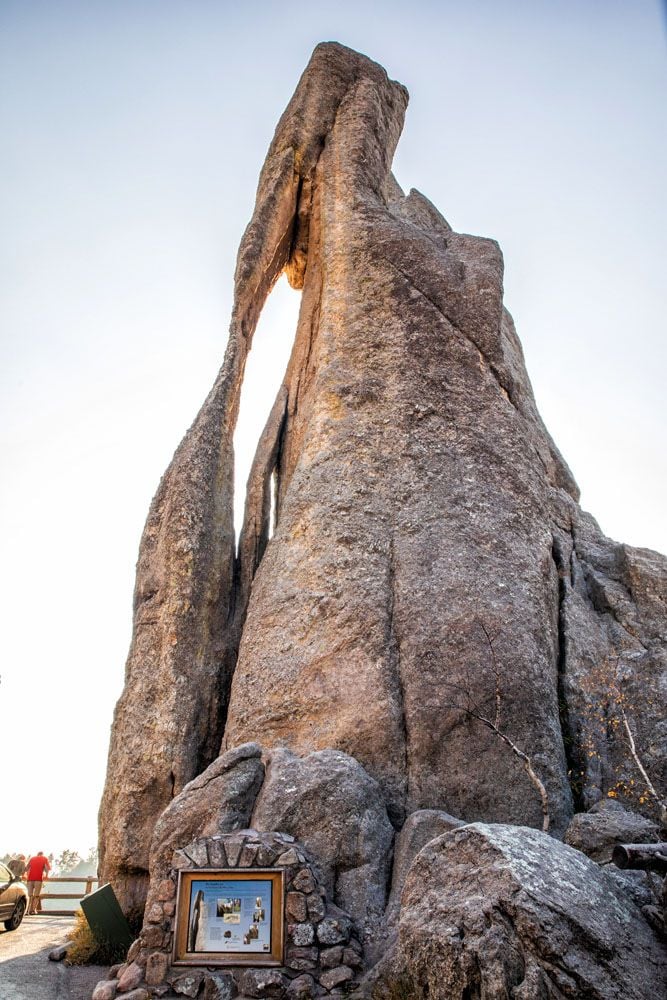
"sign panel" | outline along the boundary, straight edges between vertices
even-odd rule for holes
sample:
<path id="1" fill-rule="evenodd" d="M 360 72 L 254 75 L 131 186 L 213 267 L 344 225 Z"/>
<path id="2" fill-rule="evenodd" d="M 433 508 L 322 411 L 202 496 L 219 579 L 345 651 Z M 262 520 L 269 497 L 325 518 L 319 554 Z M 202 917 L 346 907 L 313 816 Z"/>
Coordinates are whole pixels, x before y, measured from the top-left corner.
<path id="1" fill-rule="evenodd" d="M 174 964 L 231 965 L 281 964 L 283 947 L 283 873 L 279 870 L 225 871 L 198 870 L 179 872 L 178 904 L 174 940 Z"/>

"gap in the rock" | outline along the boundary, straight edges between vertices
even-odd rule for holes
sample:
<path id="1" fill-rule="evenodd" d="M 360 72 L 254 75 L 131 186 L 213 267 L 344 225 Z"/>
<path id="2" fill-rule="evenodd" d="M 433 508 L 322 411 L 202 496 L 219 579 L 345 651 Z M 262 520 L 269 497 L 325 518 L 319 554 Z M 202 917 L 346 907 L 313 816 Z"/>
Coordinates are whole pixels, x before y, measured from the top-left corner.
<path id="1" fill-rule="evenodd" d="M 268 297 L 261 313 L 246 366 L 241 393 L 239 413 L 234 436 L 235 470 L 234 497 L 234 521 L 237 540 L 243 523 L 247 481 L 257 446 L 284 376 L 295 337 L 301 298 L 301 293 L 292 289 L 283 274 Z M 270 533 L 273 534 L 274 508 L 274 488 L 272 483 L 272 505 Z"/>
<path id="2" fill-rule="evenodd" d="M 271 475 L 270 488 L 270 501 L 271 499 L 269 522 L 269 538 L 272 537 L 275 529 L 277 517 L 277 491 L 278 479 L 276 471 L 275 469 Z"/>

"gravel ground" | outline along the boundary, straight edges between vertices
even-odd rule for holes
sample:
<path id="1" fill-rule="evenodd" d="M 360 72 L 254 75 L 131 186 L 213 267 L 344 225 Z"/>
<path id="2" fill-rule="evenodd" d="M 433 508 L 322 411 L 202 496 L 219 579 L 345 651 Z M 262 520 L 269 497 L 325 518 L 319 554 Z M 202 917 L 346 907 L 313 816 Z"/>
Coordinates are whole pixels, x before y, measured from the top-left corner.
<path id="1" fill-rule="evenodd" d="M 93 988 L 100 979 L 104 978 L 106 969 L 102 967 L 85 967 L 69 968 L 62 963 L 48 961 L 49 950 L 66 940 L 74 922 L 71 917 L 51 917 L 40 915 L 25 918 L 17 930 L 8 933 L 0 923 L 0 1000 L 90 1000 Z"/>

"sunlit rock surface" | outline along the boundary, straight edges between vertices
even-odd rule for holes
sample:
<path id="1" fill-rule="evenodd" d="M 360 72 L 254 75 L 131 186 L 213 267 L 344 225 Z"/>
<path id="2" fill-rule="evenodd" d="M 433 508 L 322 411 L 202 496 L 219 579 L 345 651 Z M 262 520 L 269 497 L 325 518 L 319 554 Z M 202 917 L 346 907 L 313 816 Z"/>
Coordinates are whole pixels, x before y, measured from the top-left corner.
<path id="1" fill-rule="evenodd" d="M 538 415 L 514 325 L 502 299 L 503 259 L 495 241 L 456 233 L 417 190 L 404 195 L 391 174 L 391 159 L 402 128 L 408 93 L 372 61 L 335 43 L 318 46 L 280 122 L 260 177 L 256 206 L 240 247 L 229 343 L 220 375 L 160 484 L 148 517 L 138 562 L 133 636 L 124 691 L 116 709 L 100 823 L 101 866 L 129 914 L 140 915 L 147 890 L 149 846 L 159 814 L 221 753 L 251 741 L 302 756 L 321 750 L 341 751 L 357 760 L 374 782 L 396 830 L 414 810 L 442 810 L 458 818 L 541 826 L 540 800 L 518 757 L 468 710 L 486 713 L 528 754 L 548 791 L 551 831 L 562 834 L 574 813 L 612 792 L 642 810 L 650 807 L 624 735 L 624 718 L 658 788 L 664 767 L 667 562 L 663 556 L 610 542 L 578 505 L 578 489 Z M 245 362 L 260 310 L 275 281 L 284 271 L 303 296 L 293 352 L 249 477 L 245 521 L 236 556 L 234 547 L 232 441 Z M 391 845 L 382 843 L 372 871 L 389 871 Z M 275 530 L 270 527 L 272 479 L 276 485 Z"/>

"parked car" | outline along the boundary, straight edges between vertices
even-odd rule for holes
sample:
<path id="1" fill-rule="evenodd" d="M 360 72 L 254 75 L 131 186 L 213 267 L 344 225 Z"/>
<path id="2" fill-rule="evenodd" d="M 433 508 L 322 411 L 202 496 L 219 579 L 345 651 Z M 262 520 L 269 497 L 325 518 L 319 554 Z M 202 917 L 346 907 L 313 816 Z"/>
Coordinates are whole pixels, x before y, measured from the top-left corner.
<path id="1" fill-rule="evenodd" d="M 23 919 L 28 903 L 28 894 L 26 886 L 21 879 L 14 876 L 4 864 L 0 862 L 0 921 L 4 922 L 6 930 L 11 931 L 17 929 Z"/>

